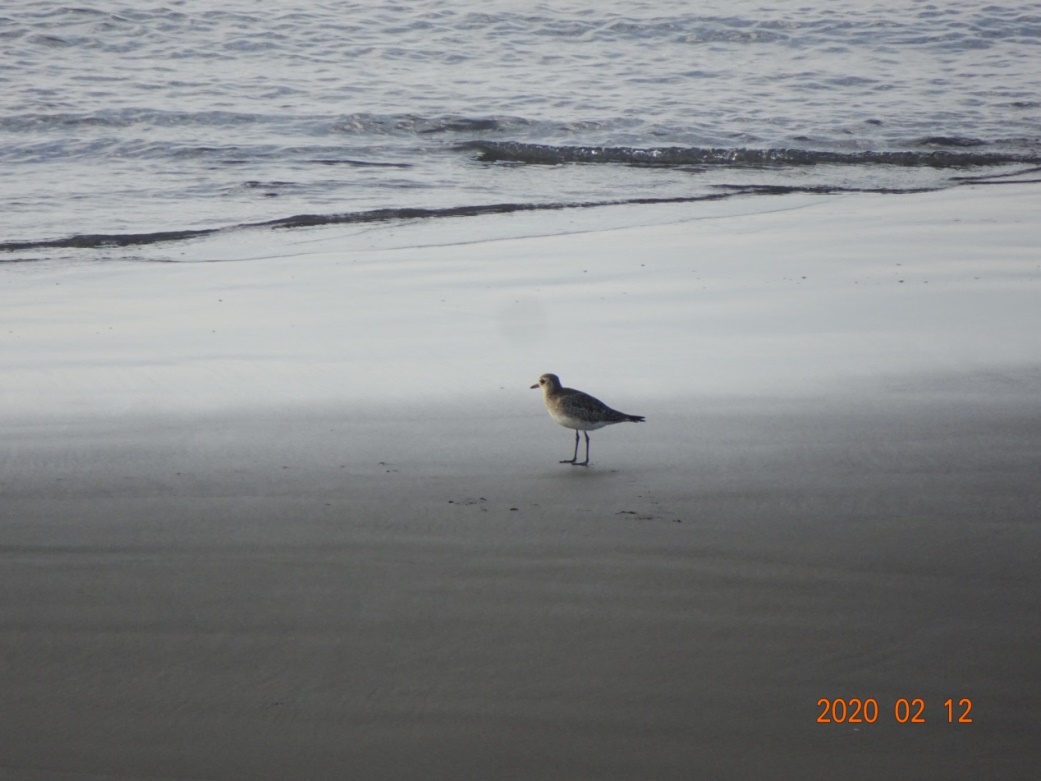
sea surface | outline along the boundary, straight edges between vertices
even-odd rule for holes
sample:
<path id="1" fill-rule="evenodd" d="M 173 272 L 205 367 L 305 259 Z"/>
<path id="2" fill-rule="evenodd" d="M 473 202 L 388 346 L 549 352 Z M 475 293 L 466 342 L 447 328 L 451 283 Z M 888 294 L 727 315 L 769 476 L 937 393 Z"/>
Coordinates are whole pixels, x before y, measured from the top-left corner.
<path id="1" fill-rule="evenodd" d="M 282 228 L 624 203 L 664 202 L 808 191 L 915 191 L 1006 179 L 1041 167 L 1041 6 L 1035 3 L 808 0 L 774 5 L 744 0 L 634 0 L 335 2 L 266 3 L 241 1 L 144 3 L 7 0 L 0 9 L 0 261 L 76 256 L 77 251 L 139 246 L 264 225 Z"/>

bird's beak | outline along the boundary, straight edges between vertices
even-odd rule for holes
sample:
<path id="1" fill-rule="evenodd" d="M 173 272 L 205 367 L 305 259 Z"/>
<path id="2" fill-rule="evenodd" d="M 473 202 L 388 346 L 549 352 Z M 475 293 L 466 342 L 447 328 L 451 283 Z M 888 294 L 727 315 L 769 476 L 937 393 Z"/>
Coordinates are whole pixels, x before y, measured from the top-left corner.
<path id="1" fill-rule="evenodd" d="M 539 387 L 538 383 L 535 384 L 529 387 L 532 389 L 536 389 Z"/>

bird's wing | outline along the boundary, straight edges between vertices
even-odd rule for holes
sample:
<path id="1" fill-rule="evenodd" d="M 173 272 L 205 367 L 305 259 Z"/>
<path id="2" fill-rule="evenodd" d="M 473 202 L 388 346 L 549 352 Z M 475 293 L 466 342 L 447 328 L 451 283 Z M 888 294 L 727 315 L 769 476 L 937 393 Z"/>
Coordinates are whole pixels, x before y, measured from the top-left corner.
<path id="1" fill-rule="evenodd" d="M 561 409 L 570 416 L 581 420 L 598 421 L 615 418 L 623 419 L 624 415 L 615 411 L 599 400 L 583 392 L 573 390 L 561 397 Z"/>

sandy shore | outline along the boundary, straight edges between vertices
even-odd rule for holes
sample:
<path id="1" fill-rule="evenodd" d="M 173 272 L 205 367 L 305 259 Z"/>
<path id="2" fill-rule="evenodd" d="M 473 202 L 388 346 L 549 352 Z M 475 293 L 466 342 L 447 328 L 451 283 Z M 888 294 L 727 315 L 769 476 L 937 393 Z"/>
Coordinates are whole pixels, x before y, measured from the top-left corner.
<path id="1" fill-rule="evenodd" d="M 774 213 L 697 215 L 668 225 L 543 237 L 486 237 L 469 246 L 429 228 L 322 240 L 305 259 L 285 252 L 247 263 L 127 264 L 7 271 L 7 360 L 0 418 L 0 778 L 314 778 L 1029 778 L 1036 771 L 1041 523 L 1041 386 L 1037 187 L 890 198 L 794 199 Z M 593 432 L 593 468 L 562 467 L 572 436 L 548 420 L 530 383 L 548 370 L 649 421 Z M 820 698 L 877 700 L 875 723 L 818 724 Z M 898 723 L 895 703 L 923 700 L 925 724 Z M 557 340 L 562 326 L 579 344 Z M 505 223 L 479 222 L 492 235 Z"/>

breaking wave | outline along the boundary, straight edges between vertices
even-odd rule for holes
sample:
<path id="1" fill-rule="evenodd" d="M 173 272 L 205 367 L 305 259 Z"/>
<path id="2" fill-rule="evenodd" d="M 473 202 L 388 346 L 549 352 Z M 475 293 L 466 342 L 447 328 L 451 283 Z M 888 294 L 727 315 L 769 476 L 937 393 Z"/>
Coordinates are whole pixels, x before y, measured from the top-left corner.
<path id="1" fill-rule="evenodd" d="M 879 165 L 932 168 L 967 168 L 1016 164 L 1040 164 L 1041 156 L 1003 152 L 953 151 L 949 149 L 843 152 L 780 148 L 757 149 L 741 148 L 666 147 L 650 148 L 583 146 L 559 146 L 514 142 L 475 141 L 462 144 L 462 148 L 475 150 L 480 161 L 549 165 L 576 163 L 590 164 L 605 163 L 650 167 L 706 166 L 755 167 L 796 167 L 822 165 L 864 166 Z M 923 146 L 975 148 L 986 144 L 979 140 L 931 137 L 918 142 Z"/>

